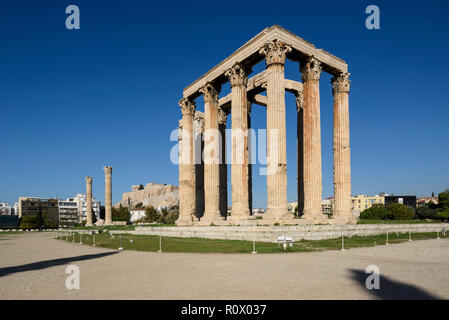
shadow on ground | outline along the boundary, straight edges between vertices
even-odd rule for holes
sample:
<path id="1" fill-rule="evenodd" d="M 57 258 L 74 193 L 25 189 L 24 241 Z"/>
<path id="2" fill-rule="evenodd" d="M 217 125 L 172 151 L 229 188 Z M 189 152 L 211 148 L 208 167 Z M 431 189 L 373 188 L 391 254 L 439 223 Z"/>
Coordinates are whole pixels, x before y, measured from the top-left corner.
<path id="1" fill-rule="evenodd" d="M 105 252 L 103 253 L 93 254 L 76 256 L 72 257 L 56 259 L 43 261 L 22 265 L 2 268 L 0 268 L 0 277 L 6 276 L 15 273 L 45 269 L 51 267 L 62 265 L 73 262 L 100 258 L 119 253 L 117 252 Z"/>
<path id="2" fill-rule="evenodd" d="M 365 283 L 367 278 L 370 274 L 365 273 L 365 271 L 359 270 L 351 269 L 351 277 L 354 281 L 359 283 L 366 290 L 371 294 L 379 299 L 390 300 L 436 300 L 440 298 L 431 294 L 426 291 L 415 286 L 394 280 L 381 274 L 380 277 L 380 289 L 374 289 L 368 290 Z"/>

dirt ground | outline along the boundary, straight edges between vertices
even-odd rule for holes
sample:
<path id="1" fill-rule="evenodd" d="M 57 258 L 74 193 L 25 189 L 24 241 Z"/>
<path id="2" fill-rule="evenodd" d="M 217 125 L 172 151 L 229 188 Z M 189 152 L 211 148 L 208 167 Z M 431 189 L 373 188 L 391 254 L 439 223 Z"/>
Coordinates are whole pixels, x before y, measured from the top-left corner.
<path id="1" fill-rule="evenodd" d="M 61 241 L 53 239 L 50 232 L 0 235 L 0 299 L 449 299 L 449 239 L 416 241 L 378 247 L 351 249 L 343 252 L 337 251 L 276 254 L 208 254 L 158 253 L 127 251 L 121 252 Z M 368 290 L 365 286 L 366 279 L 369 275 L 364 272 L 369 265 L 376 265 L 380 271 L 380 290 Z M 65 272 L 68 265 L 76 265 L 80 271 L 80 289 L 66 289 L 66 280 L 70 275 Z"/>

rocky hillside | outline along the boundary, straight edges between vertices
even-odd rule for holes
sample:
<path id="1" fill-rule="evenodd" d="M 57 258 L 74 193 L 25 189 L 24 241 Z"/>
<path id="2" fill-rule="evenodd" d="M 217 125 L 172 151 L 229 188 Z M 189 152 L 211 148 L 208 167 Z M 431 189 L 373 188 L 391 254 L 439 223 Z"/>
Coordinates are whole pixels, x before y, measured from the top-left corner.
<path id="1" fill-rule="evenodd" d="M 178 186 L 169 185 L 163 184 L 152 183 L 148 183 L 142 190 L 139 190 L 139 186 L 132 186 L 132 191 L 124 193 L 120 202 L 115 204 L 114 207 L 119 207 L 120 204 L 127 207 L 130 206 L 134 206 L 141 202 L 145 206 L 153 206 L 154 208 L 163 207 L 170 207 L 179 204 L 179 193 Z"/>

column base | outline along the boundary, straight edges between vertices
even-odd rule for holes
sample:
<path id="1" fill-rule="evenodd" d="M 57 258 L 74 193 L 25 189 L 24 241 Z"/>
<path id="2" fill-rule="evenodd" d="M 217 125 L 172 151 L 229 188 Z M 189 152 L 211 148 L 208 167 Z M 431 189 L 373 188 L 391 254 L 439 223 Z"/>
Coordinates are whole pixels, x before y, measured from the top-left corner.
<path id="1" fill-rule="evenodd" d="M 215 212 L 217 213 L 204 213 L 203 217 L 197 222 L 195 222 L 195 226 L 212 226 L 225 225 L 229 225 L 229 224 L 225 219 L 223 216 L 221 216 L 219 212 Z"/>
<path id="2" fill-rule="evenodd" d="M 246 216 L 242 217 L 238 216 L 229 216 L 227 219 L 227 221 L 230 225 L 235 226 L 256 226 L 257 224 L 257 220 L 254 218 L 250 216 Z"/>
<path id="3" fill-rule="evenodd" d="M 85 226 L 87 227 L 94 226 L 94 224 L 92 223 L 86 223 Z"/>
<path id="4" fill-rule="evenodd" d="M 338 225 L 353 225 L 357 224 L 358 220 L 357 217 L 352 214 L 348 214 L 350 215 L 341 215 L 333 217 L 330 219 L 329 220 L 329 224 Z"/>
<path id="5" fill-rule="evenodd" d="M 276 208 L 267 208 L 267 209 L 263 215 L 263 219 L 283 219 L 287 218 L 288 219 L 294 217 L 294 215 L 289 213 L 288 212 L 288 208 L 286 207 L 280 207 Z"/>

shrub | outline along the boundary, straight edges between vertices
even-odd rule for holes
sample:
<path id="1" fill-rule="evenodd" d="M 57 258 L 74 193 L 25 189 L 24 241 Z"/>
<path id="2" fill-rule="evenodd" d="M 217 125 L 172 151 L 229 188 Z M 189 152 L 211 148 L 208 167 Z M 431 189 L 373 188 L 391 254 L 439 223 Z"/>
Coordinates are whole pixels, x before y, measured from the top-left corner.
<path id="1" fill-rule="evenodd" d="M 128 208 L 120 206 L 119 209 L 113 208 L 112 209 L 112 220 L 115 221 L 124 221 L 129 222 L 130 218 L 130 214 Z"/>
<path id="2" fill-rule="evenodd" d="M 426 204 L 416 209 L 416 214 L 419 219 L 434 219 L 437 212 L 438 211 L 429 204 Z"/>
<path id="3" fill-rule="evenodd" d="M 20 226 L 18 226 L 22 229 L 36 229 L 41 227 L 42 225 L 42 220 L 40 215 L 24 215 L 20 220 Z"/>
<path id="4" fill-rule="evenodd" d="M 158 220 L 159 215 L 155 209 L 151 206 L 150 206 L 146 208 L 146 221 L 144 222 L 154 222 Z"/>
<path id="5" fill-rule="evenodd" d="M 387 219 L 392 220 L 410 220 L 414 218 L 415 214 L 413 208 L 405 206 L 405 205 L 398 203 L 391 203 L 393 204 L 389 204 L 386 208 L 387 212 Z"/>
<path id="6" fill-rule="evenodd" d="M 439 193 L 438 198 L 438 207 L 444 211 L 447 210 L 449 210 L 449 190 L 445 190 L 444 192 Z"/>
<path id="7" fill-rule="evenodd" d="M 141 208 L 143 208 L 143 204 L 144 203 L 141 202 L 137 203 L 135 207 L 136 209 Z"/>
<path id="8" fill-rule="evenodd" d="M 42 217 L 42 226 L 46 228 L 55 228 L 59 227 L 59 223 L 58 216 L 54 214 L 43 214 Z"/>
<path id="9" fill-rule="evenodd" d="M 372 207 L 367 209 L 363 211 L 360 215 L 360 219 L 367 219 L 382 220 L 387 218 L 387 211 L 385 207 L 375 206 Z"/>
<path id="10" fill-rule="evenodd" d="M 170 210 L 166 217 L 166 223 L 169 224 L 175 224 L 175 223 L 179 216 L 179 210 Z"/>
<path id="11" fill-rule="evenodd" d="M 436 213 L 435 218 L 439 220 L 449 220 L 449 210 L 444 210 L 446 211 L 440 211 Z"/>

